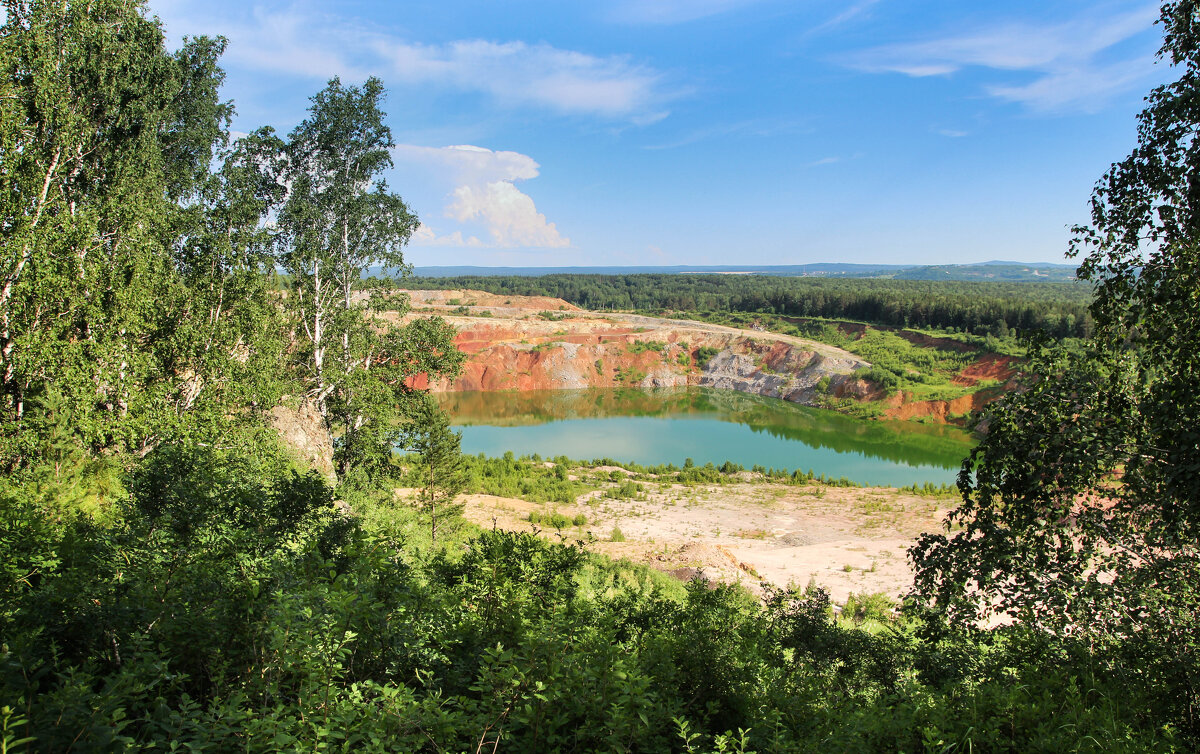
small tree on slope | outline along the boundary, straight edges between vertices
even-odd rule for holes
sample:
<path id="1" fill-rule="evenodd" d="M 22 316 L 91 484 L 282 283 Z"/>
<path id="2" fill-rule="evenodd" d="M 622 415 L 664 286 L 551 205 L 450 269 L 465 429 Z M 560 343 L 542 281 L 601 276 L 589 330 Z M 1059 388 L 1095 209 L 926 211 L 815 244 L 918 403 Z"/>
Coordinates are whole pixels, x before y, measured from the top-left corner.
<path id="1" fill-rule="evenodd" d="M 436 542 L 437 535 L 450 528 L 463 512 L 465 504 L 454 502 L 468 480 L 460 449 L 461 433 L 450 430 L 447 416 L 434 406 L 427 404 L 418 421 L 420 431 L 412 446 L 419 454 L 417 464 L 423 481 L 418 497 L 421 512 L 428 522 L 432 542 Z"/>

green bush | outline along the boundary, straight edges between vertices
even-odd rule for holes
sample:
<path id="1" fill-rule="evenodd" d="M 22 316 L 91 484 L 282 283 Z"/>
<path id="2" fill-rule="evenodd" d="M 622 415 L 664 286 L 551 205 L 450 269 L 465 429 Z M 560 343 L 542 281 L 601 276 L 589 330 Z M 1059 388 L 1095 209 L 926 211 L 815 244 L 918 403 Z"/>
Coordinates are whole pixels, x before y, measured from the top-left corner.
<path id="1" fill-rule="evenodd" d="M 699 368 L 704 369 L 710 360 L 721 352 L 715 348 L 705 346 L 697 349 L 693 355 L 696 364 Z"/>
<path id="2" fill-rule="evenodd" d="M 886 594 L 882 592 L 874 593 L 851 593 L 843 607 L 842 615 L 860 624 L 869 620 L 886 623 L 894 620 L 897 604 Z"/>
<path id="3" fill-rule="evenodd" d="M 636 340 L 631 344 L 627 344 L 627 350 L 633 354 L 639 354 L 647 351 L 651 351 L 660 353 L 664 351 L 666 344 L 658 341 L 648 341 Z"/>

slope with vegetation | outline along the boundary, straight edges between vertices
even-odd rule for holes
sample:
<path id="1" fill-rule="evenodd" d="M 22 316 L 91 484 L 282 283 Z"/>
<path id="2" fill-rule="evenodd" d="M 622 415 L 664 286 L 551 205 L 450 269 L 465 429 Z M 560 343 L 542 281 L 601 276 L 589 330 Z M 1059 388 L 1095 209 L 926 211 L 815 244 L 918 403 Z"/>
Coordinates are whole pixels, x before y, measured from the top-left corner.
<path id="1" fill-rule="evenodd" d="M 376 178 L 390 140 L 380 122 L 378 82 L 350 88 L 335 80 L 314 98 L 309 117 L 286 140 L 264 130 L 225 148 L 228 105 L 218 101 L 220 40 L 192 39 L 172 53 L 142 4 L 117 0 L 10 2 L 0 34 L 0 396 L 0 555 L 0 749 L 7 751 L 762 751 L 1190 751 L 1200 745 L 1197 642 L 1199 405 L 1192 383 L 1200 353 L 1200 231 L 1190 186 L 1200 172 L 1195 101 L 1200 95 L 1200 17 L 1191 1 L 1164 5 L 1165 54 L 1183 75 L 1150 95 L 1135 152 L 1104 177 L 1093 200 L 1093 224 L 1078 229 L 1083 277 L 1097 283 L 1096 332 L 1080 349 L 1033 348 L 1034 379 L 989 410 L 989 432 L 962 473 L 962 501 L 946 534 L 927 536 L 915 552 L 918 586 L 902 618 L 860 599 L 836 622 L 823 590 L 773 590 L 757 601 L 738 589 L 677 581 L 528 535 L 469 528 L 444 507 L 459 479 L 455 440 L 409 381 L 417 372 L 454 373 L 451 333 L 435 319 L 393 327 L 370 321 L 345 284 L 373 259 L 395 262 L 414 220 Z M 285 394 L 307 402 L 334 436 L 338 486 L 294 466 L 261 419 Z M 421 508 L 396 505 L 394 442 L 419 449 L 426 492 Z M 276 264 L 291 272 L 285 297 L 269 292 Z M 342 154 L 364 156 L 347 192 Z M 998 612 L 1011 622 L 985 631 L 979 621 Z"/>

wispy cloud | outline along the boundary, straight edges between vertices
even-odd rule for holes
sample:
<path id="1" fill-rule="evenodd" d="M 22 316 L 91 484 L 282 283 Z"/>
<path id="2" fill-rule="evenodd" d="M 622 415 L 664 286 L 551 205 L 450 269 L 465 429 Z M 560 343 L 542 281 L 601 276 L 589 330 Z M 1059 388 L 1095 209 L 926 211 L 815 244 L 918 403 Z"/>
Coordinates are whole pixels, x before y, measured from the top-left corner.
<path id="1" fill-rule="evenodd" d="M 447 194 L 448 201 L 443 210 L 444 217 L 457 222 L 478 225 L 485 229 L 491 240 L 486 244 L 475 235 L 465 236 L 461 229 L 440 236 L 431 226 L 423 225 L 413 237 L 413 244 L 421 246 L 480 246 L 561 248 L 570 246 L 570 239 L 560 233 L 555 224 L 538 211 L 532 198 L 516 187 L 515 182 L 538 177 L 540 166 L 530 156 L 510 151 L 495 151 L 471 145 L 458 145 L 439 148 L 413 145 L 399 145 L 392 151 L 396 160 L 409 166 L 429 170 L 453 187 Z"/>
<path id="2" fill-rule="evenodd" d="M 1061 24 L 1041 25 L 1010 23 L 988 29 L 919 42 L 880 46 L 854 54 L 845 61 L 848 65 L 869 72 L 893 72 L 915 77 L 947 75 L 972 67 L 1034 74 L 1032 83 L 991 85 L 983 90 L 991 96 L 1021 104 L 1035 111 L 1095 110 L 1113 96 L 1139 86 L 1150 76 L 1148 55 L 1142 54 L 1105 61 L 1115 47 L 1150 28 L 1158 14 L 1157 4 L 1144 4 L 1133 9 L 1105 15 L 1093 9 L 1084 15 Z"/>
<path id="3" fill-rule="evenodd" d="M 961 138 L 969 135 L 968 132 L 955 129 L 939 128 L 937 129 L 933 129 L 933 132 L 939 135 L 950 138 Z"/>
<path id="4" fill-rule="evenodd" d="M 661 143 L 643 146 L 648 150 L 660 150 L 673 149 L 715 139 L 728 137 L 749 138 L 768 138 L 778 136 L 802 134 L 811 132 L 812 128 L 804 120 L 762 119 L 751 119 L 737 122 L 718 124 L 688 132 L 675 139 Z"/>
<path id="5" fill-rule="evenodd" d="M 181 2 L 160 2 L 155 5 L 170 31 L 184 28 L 190 33 L 224 34 L 231 42 L 225 59 L 256 71 L 288 74 L 323 80 L 335 74 L 354 81 L 377 74 L 389 85 L 428 85 L 452 91 L 481 94 L 502 107 L 530 107 L 565 114 L 580 114 L 640 123 L 653 122 L 667 115 L 667 104 L 679 93 L 670 91 L 662 72 L 622 55 L 598 56 L 542 44 L 471 39 L 426 45 L 357 20 L 314 13 L 299 4 L 269 11 L 260 7 L 219 16 L 186 9 Z"/>
<path id="6" fill-rule="evenodd" d="M 878 4 L 879 0 L 861 0 L 860 2 L 853 4 L 839 12 L 829 19 L 806 31 L 802 36 L 807 37 L 815 36 L 845 24 L 869 12 L 874 5 Z"/>
<path id="7" fill-rule="evenodd" d="M 498 43 L 481 40 L 458 41 L 443 45 L 419 45 L 381 36 L 371 45 L 381 59 L 388 61 L 392 81 L 443 84 L 460 90 L 485 92 L 506 106 L 533 105 L 569 113 L 586 113 L 615 117 L 656 115 L 666 96 L 662 90 L 662 74 L 622 56 L 599 57 L 541 44 L 531 45 L 521 42 Z"/>
<path id="8" fill-rule="evenodd" d="M 678 24 L 720 14 L 758 3 L 763 0 L 618 0 L 610 12 L 611 18 L 617 22 L 633 24 Z"/>

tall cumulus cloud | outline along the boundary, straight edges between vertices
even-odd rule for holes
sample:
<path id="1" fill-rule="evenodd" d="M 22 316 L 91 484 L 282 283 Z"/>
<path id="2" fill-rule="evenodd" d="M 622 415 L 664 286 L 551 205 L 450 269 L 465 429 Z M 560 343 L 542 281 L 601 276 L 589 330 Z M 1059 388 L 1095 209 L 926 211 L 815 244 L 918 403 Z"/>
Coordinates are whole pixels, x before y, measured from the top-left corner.
<path id="1" fill-rule="evenodd" d="M 413 237 L 414 245 L 437 246 L 477 246 L 562 248 L 570 246 L 570 239 L 560 233 L 555 224 L 538 211 L 532 197 L 522 192 L 515 184 L 538 176 L 540 165 L 529 156 L 511 151 L 495 151 L 472 145 L 437 147 L 399 145 L 392 150 L 397 161 L 432 170 L 446 177 L 454 187 L 448 192 L 443 216 L 456 222 L 480 226 L 489 238 L 486 243 L 476 235 L 465 235 L 461 229 L 441 235 L 424 223 Z"/>

